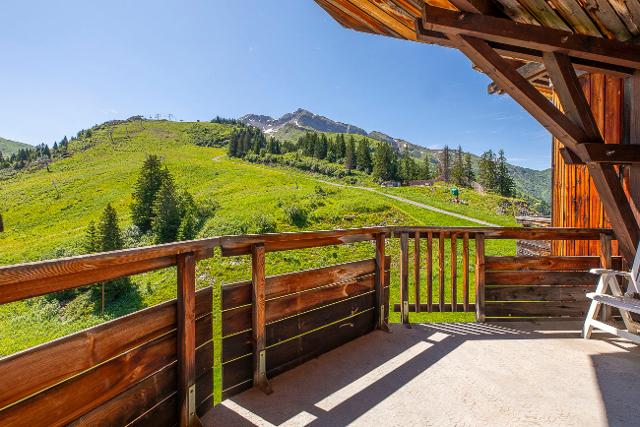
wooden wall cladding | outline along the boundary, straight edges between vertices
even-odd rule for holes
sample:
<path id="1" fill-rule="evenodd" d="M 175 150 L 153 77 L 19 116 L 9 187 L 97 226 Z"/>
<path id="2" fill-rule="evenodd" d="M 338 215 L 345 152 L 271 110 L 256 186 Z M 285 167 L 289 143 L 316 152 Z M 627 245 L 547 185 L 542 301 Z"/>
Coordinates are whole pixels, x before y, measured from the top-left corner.
<path id="1" fill-rule="evenodd" d="M 13 355 L 0 360 L 0 376 L 4 384 L 12 384 L 9 389 L 4 388 L 0 402 L 0 426 L 106 425 L 124 425 L 130 423 L 141 425 L 170 425 L 177 422 L 176 388 L 177 384 L 176 299 L 164 303 Z M 203 414 L 211 407 L 213 390 L 212 291 L 210 287 L 198 291 L 196 295 L 196 360 L 198 413 Z"/>
<path id="2" fill-rule="evenodd" d="M 266 362 L 268 375 L 273 376 L 292 368 L 309 359 L 339 346 L 372 330 L 375 325 L 375 259 L 370 259 L 340 265 L 270 277 L 266 278 L 266 314 L 267 318 L 266 333 Z M 222 325 L 223 399 L 252 386 L 252 364 L 251 281 L 222 286 Z M 385 258 L 385 290 L 388 295 L 390 256 Z"/>
<path id="3" fill-rule="evenodd" d="M 560 154 L 561 145 L 554 137 L 552 156 L 552 227 L 604 228 L 611 228 L 610 224 L 605 216 L 602 204 L 588 171 L 586 165 L 567 165 Z M 619 144 L 623 142 L 623 106 L 624 96 L 623 79 L 593 73 L 580 76 L 581 85 L 606 144 Z M 552 255 L 565 256 L 577 256 L 598 255 L 598 241 L 565 240 L 552 242 Z M 618 256 L 617 242 L 613 242 L 613 254 Z M 553 98 L 555 105 L 561 105 L 555 93 Z"/>
<path id="4" fill-rule="evenodd" d="M 556 256 L 554 257 L 485 257 L 485 315 L 487 321 L 503 320 L 509 318 L 583 318 L 590 304 L 584 294 L 594 291 L 598 277 L 588 272 L 590 268 L 600 268 L 600 257 L 576 257 Z M 613 257 L 613 268 L 620 268 L 623 260 L 619 257 Z"/>

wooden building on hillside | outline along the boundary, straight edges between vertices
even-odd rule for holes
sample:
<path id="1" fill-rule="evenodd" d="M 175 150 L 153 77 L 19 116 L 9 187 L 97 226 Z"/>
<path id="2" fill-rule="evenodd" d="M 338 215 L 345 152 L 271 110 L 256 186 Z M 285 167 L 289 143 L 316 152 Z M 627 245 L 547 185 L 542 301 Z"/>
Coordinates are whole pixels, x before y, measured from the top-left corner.
<path id="1" fill-rule="evenodd" d="M 458 49 L 472 61 L 474 68 L 488 75 L 493 80 L 488 93 L 507 93 L 552 133 L 552 227 L 612 227 L 620 239 L 621 250 L 615 245 L 614 254 L 625 252 L 628 259 L 633 254 L 640 235 L 636 199 L 640 199 L 639 169 L 640 149 L 629 145 L 640 144 L 640 21 L 640 0 L 597 0 L 593 2 L 577 0 L 316 0 L 327 12 L 345 27 L 366 32 L 445 46 Z M 556 241 L 552 248 L 553 255 L 596 255 L 598 242 Z M 614 151 L 605 145 L 618 145 Z"/>

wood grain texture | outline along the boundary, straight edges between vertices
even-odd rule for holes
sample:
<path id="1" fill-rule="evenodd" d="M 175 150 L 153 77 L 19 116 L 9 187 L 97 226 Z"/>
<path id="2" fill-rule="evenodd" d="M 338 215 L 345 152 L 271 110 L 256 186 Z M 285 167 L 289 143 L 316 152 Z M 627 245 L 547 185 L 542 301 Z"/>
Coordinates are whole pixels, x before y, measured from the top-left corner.
<path id="1" fill-rule="evenodd" d="M 451 260 L 450 264 L 451 286 L 451 302 L 452 310 L 455 311 L 457 310 L 457 235 L 453 234 L 450 240 L 450 252 Z"/>
<path id="2" fill-rule="evenodd" d="M 463 236 L 462 262 L 463 274 L 463 303 L 464 311 L 467 312 L 469 304 L 469 288 L 470 290 L 469 281 L 469 233 L 464 233 Z"/>
<path id="3" fill-rule="evenodd" d="M 386 233 L 379 233 L 376 237 L 376 248 L 375 269 L 376 273 L 375 280 L 375 315 L 377 328 L 385 330 L 387 328 L 386 323 L 388 302 L 389 294 L 385 291 L 385 286 L 387 282 L 388 275 L 386 269 L 385 242 Z"/>
<path id="4" fill-rule="evenodd" d="M 595 288 L 597 280 L 597 276 L 586 272 L 546 272 L 534 271 L 530 272 L 526 271 L 488 271 L 485 275 L 485 283 L 493 285 L 560 285 L 583 286 L 591 286 Z"/>
<path id="5" fill-rule="evenodd" d="M 445 302 L 445 255 L 444 248 L 445 244 L 444 239 L 444 234 L 440 232 L 438 240 L 438 273 L 439 295 L 439 308 L 441 312 L 443 311 Z"/>
<path id="6" fill-rule="evenodd" d="M 191 253 L 178 255 L 177 265 L 177 370 L 178 382 L 177 386 L 178 396 L 179 426 L 184 427 L 193 425 L 196 419 L 195 408 L 189 406 L 189 388 L 195 384 L 196 342 L 195 274 L 196 268 L 195 255 Z"/>
<path id="7" fill-rule="evenodd" d="M 582 318 L 586 313 L 589 305 L 587 301 L 565 302 L 510 302 L 485 302 L 485 311 L 486 317 L 563 317 Z"/>
<path id="8" fill-rule="evenodd" d="M 409 319 L 408 312 L 406 308 L 408 305 L 409 296 L 408 279 L 408 262 L 409 257 L 408 244 L 408 233 L 402 233 L 400 236 L 400 250 L 401 254 L 400 265 L 400 298 L 402 306 L 402 311 L 401 318 L 403 324 L 409 324 Z"/>
<path id="9" fill-rule="evenodd" d="M 427 311 L 430 312 L 432 311 L 433 299 L 433 232 L 427 232 L 427 239 L 426 262 L 426 272 Z"/>
<path id="10" fill-rule="evenodd" d="M 487 271 L 539 271 L 543 272 L 550 271 L 587 271 L 592 268 L 598 268 L 600 265 L 600 259 L 596 256 L 492 256 L 485 257 L 485 267 Z M 614 257 L 611 264 L 621 268 L 621 257 Z"/>
<path id="11" fill-rule="evenodd" d="M 476 251 L 476 301 L 475 305 L 476 315 L 476 321 L 481 322 L 485 321 L 485 311 L 484 307 L 485 303 L 484 297 L 485 293 L 485 251 L 484 236 L 480 234 L 475 237 Z"/>

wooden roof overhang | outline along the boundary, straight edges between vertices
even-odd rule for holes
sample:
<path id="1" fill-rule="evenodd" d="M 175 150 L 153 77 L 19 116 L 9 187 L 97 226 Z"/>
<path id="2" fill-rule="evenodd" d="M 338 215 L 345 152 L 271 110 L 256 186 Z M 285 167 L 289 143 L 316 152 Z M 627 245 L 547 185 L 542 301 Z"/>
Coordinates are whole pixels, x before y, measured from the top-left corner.
<path id="1" fill-rule="evenodd" d="M 640 236 L 640 227 L 618 176 L 615 164 L 630 163 L 640 166 L 640 23 L 640 0 L 314 0 L 343 26 L 360 31 L 459 49 L 474 63 L 474 67 L 488 75 L 495 83 L 488 88 L 490 92 L 506 92 L 521 105 L 564 145 L 565 159 L 587 165 L 609 220 L 617 236 L 622 251 L 627 259 L 633 259 Z M 604 148 L 604 141 L 579 83 L 577 72 L 597 72 L 631 78 L 630 145 Z M 551 103 L 542 89 L 551 84 L 562 105 L 562 110 Z"/>

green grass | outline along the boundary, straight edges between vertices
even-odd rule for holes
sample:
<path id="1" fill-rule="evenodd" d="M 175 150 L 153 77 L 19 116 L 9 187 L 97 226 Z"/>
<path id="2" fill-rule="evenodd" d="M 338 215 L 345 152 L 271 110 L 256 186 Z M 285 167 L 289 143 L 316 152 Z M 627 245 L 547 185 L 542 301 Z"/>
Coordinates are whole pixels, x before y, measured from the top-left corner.
<path id="1" fill-rule="evenodd" d="M 118 212 L 122 228 L 131 225 L 129 207 L 133 185 L 146 154 L 159 154 L 174 176 L 177 185 L 190 191 L 199 202 L 217 204 L 215 215 L 207 220 L 199 237 L 257 232 L 261 217 L 266 217 L 275 223 L 277 232 L 393 225 L 472 226 L 470 222 L 426 210 L 373 193 L 352 188 L 336 187 L 319 182 L 320 177 L 285 168 L 264 166 L 227 158 L 225 149 L 195 146 L 188 131 L 194 126 L 205 126 L 225 137 L 232 130 L 231 126 L 205 123 L 181 123 L 162 121 L 145 121 L 115 126 L 112 138 L 105 126 L 95 130 L 90 140 L 77 140 L 71 143 L 72 156 L 53 163 L 49 169 L 21 173 L 1 182 L 0 203 L 6 231 L 0 234 L 0 266 L 79 253 L 85 228 L 91 220 L 97 220 L 105 205 L 110 202 Z M 103 322 L 175 297 L 175 268 L 133 276 L 136 291 L 109 305 L 105 314 L 101 316 L 96 302 L 85 296 L 64 305 L 52 298 L 40 297 L 0 306 L 0 357 Z M 370 242 L 305 250 L 271 253 L 267 254 L 267 274 L 272 275 L 374 257 L 374 248 Z M 443 190 L 437 187 L 433 194 L 422 188 L 388 189 L 394 194 L 504 225 L 513 225 L 513 218 L 495 215 L 497 198 L 463 191 L 462 197 L 470 202 L 469 206 L 452 205 Z M 197 287 L 213 285 L 215 302 L 219 304 L 219 285 L 247 279 L 251 277 L 250 260 L 247 256 L 222 258 L 217 250 L 213 258 L 198 263 Z M 388 240 L 388 254 L 392 256 L 391 302 L 399 301 L 398 240 Z M 412 321 L 456 320 L 463 321 L 474 320 L 469 314 L 410 315 Z M 300 227 L 289 223 L 285 209 L 296 204 L 307 212 L 307 223 Z M 487 247 L 491 253 L 512 254 L 516 248 L 513 241 L 491 241 Z M 214 329 L 217 338 L 220 334 L 220 312 L 214 311 Z M 447 291 L 450 257 L 446 246 Z M 399 315 L 392 312 L 391 321 L 398 321 Z M 458 301 L 462 301 L 460 276 Z"/>
<path id="2" fill-rule="evenodd" d="M 27 144 L 6 139 L 0 137 L 0 153 L 6 158 L 10 157 L 12 154 L 17 153 L 19 149 L 31 148 L 31 146 Z"/>

